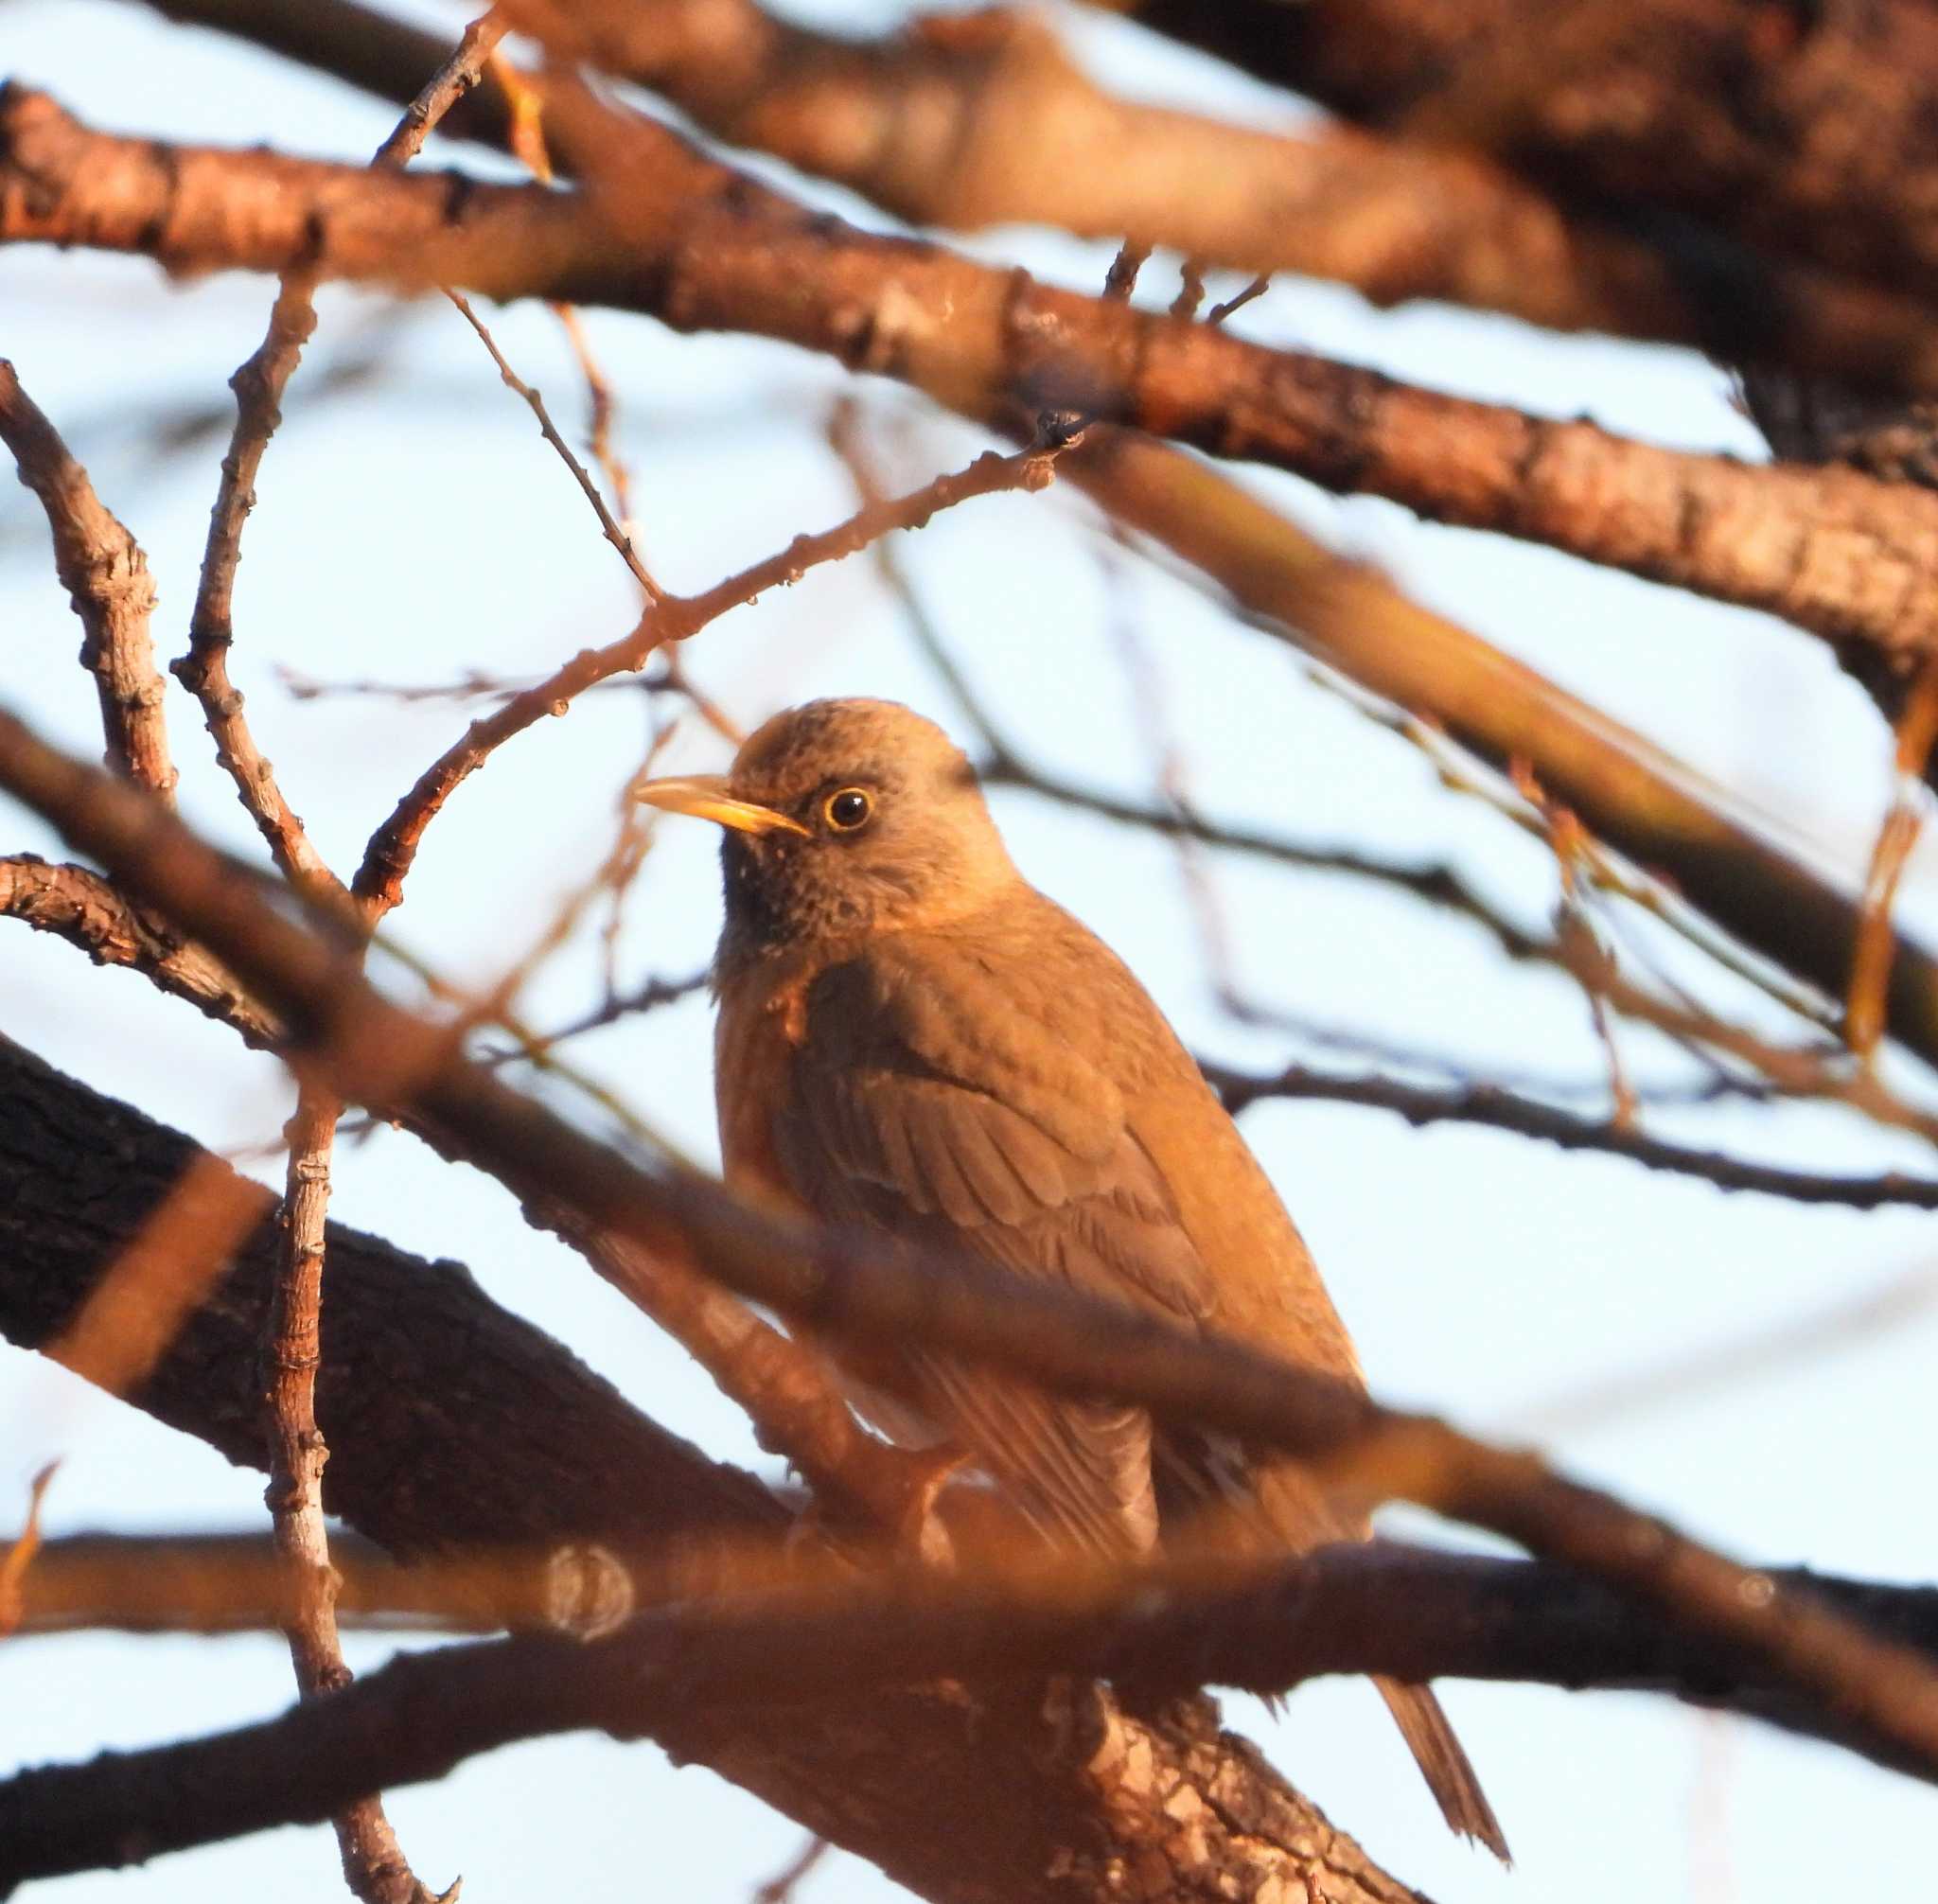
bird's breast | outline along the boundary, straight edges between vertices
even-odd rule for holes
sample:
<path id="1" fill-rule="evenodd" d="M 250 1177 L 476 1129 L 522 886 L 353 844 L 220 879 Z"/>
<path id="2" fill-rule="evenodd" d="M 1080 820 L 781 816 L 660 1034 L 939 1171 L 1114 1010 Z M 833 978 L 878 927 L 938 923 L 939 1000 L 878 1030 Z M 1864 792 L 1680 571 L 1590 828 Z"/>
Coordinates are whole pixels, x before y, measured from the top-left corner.
<path id="1" fill-rule="evenodd" d="M 764 1205 L 800 1215 L 813 1214 L 787 1180 L 776 1152 L 774 1112 L 792 1094 L 792 1063 L 805 1033 L 805 994 L 812 976 L 803 970 L 758 971 L 737 978 L 723 988 L 715 1031 L 715 1081 L 716 1115 L 724 1174 L 731 1189 Z"/>

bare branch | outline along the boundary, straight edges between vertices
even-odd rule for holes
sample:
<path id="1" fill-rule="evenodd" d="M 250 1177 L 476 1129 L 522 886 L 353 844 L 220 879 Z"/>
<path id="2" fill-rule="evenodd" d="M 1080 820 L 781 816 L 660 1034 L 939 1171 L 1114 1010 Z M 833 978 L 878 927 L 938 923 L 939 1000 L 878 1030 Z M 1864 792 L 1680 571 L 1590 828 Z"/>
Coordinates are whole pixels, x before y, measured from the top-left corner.
<path id="1" fill-rule="evenodd" d="M 980 1685 L 1068 1671 L 1132 1681 L 1157 1694 L 1216 1682 L 1277 1691 L 1316 1671 L 1371 1668 L 1411 1680 L 1465 1668 L 1491 1678 L 1511 1661 L 1514 1677 L 1682 1690 L 1700 1701 L 1787 1717 L 1786 1701 L 1746 1677 L 1740 1658 L 1640 1622 L 1613 1595 L 1555 1570 L 1482 1559 L 1375 1549 L 1329 1550 L 1263 1581 L 1208 1580 L 1186 1567 L 944 1578 L 921 1571 L 759 1592 L 643 1614 L 613 1638 L 586 1643 L 537 1635 L 400 1658 L 335 1697 L 262 1724 L 170 1747 L 21 1773 L 0 1787 L 0 1881 L 97 1867 L 128 1838 L 159 1851 L 314 1817 L 363 1775 L 393 1785 L 441 1775 L 467 1755 L 520 1738 L 592 1725 L 625 1737 L 655 1726 L 680 1702 L 762 1709 L 949 1675 Z M 1800 1577 L 1788 1580 L 1793 1598 L 1831 1599 L 1931 1645 L 1938 1594 Z M 119 1839 L 100 1832 L 103 1816 L 125 1822 Z"/>
<path id="2" fill-rule="evenodd" d="M 123 966 L 144 973 L 162 991 L 189 1002 L 205 1014 L 234 1028 L 253 1048 L 273 1045 L 281 1032 L 276 1021 L 249 999 L 241 981 L 204 950 L 163 933 L 96 872 L 72 864 L 50 863 L 31 855 L 0 859 L 0 915 L 21 919 L 37 929 L 50 931 L 83 951 L 97 964 Z"/>
<path id="3" fill-rule="evenodd" d="M 418 155 L 428 136 L 479 82 L 509 22 L 502 9 L 490 8 L 467 26 L 456 48 L 447 55 L 439 44 L 434 72 L 415 92 L 399 121 L 374 153 L 371 163 L 376 167 L 401 169 Z"/>
<path id="4" fill-rule="evenodd" d="M 1727 1154 L 1691 1148 L 1650 1136 L 1629 1123 L 1587 1119 L 1486 1083 L 1449 1088 L 1421 1085 L 1377 1074 L 1346 1077 L 1294 1064 L 1271 1077 L 1251 1076 L 1207 1063 L 1206 1074 L 1234 1113 L 1265 1099 L 1342 1102 L 1393 1112 L 1416 1127 L 1446 1122 L 1473 1123 L 1553 1143 L 1565 1150 L 1599 1152 L 1624 1157 L 1651 1169 L 1700 1178 L 1722 1190 L 1763 1193 L 1804 1203 L 1834 1204 L 1863 1210 L 1891 1206 L 1938 1209 L 1938 1182 L 1890 1172 L 1869 1178 L 1805 1172 L 1739 1159 Z"/>
<path id="5" fill-rule="evenodd" d="M 1938 741 L 1938 662 L 1928 661 L 1920 667 L 1894 725 L 1896 785 L 1893 802 L 1876 839 L 1866 875 L 1859 927 L 1846 999 L 1845 1036 L 1852 1049 L 1867 1059 L 1874 1051 L 1884 1031 L 1886 996 L 1896 940 L 1891 918 L 1900 881 L 1923 827 L 1926 808 L 1922 782 L 1931 764 L 1934 741 Z"/>
<path id="6" fill-rule="evenodd" d="M 973 1669 L 1005 1676 L 1081 1669 L 1166 1690 L 1224 1684 L 1277 1693 L 1327 1674 L 1385 1673 L 1418 1683 L 1453 1677 L 1591 1690 L 1648 1691 L 1746 1715 L 1864 1752 L 1865 1740 L 1836 1732 L 1730 1651 L 1667 1625 L 1565 1569 L 1381 1541 L 1333 1545 L 1262 1568 L 1206 1558 L 1111 1564 L 1015 1546 L 979 1550 L 948 1574 L 899 1566 L 877 1546 L 863 1568 L 823 1547 L 772 1539 L 639 1547 L 483 1548 L 401 1564 L 354 1539 L 344 1545 L 339 1606 L 348 1619 L 376 1631 L 587 1633 L 587 1578 L 603 1577 L 597 1597 L 623 1617 L 679 1606 L 702 1633 L 715 1617 L 775 1628 L 838 1615 L 851 1632 L 921 1612 L 923 1658 L 862 1672 L 926 1679 Z M 277 1625 L 287 1616 L 291 1587 L 273 1544 L 255 1535 L 80 1535 L 46 1542 L 17 1593 L 20 1631 L 237 1632 Z M 1874 1631 L 1927 1654 L 1938 1653 L 1938 1588 L 1851 1579 L 1803 1569 L 1771 1569 L 1771 1580 L 1835 1604 Z M 818 1694 L 845 1689 L 846 1656 L 816 1666 Z M 1008 1610 L 1014 1647 L 1005 1654 L 994 1627 Z"/>
<path id="7" fill-rule="evenodd" d="M 80 664 L 95 676 L 110 766 L 168 802 L 179 777 L 170 760 L 163 703 L 164 682 L 154 664 L 149 624 L 157 598 L 145 555 L 128 530 L 102 502 L 54 427 L 22 388 L 12 364 L 0 358 L 0 439 L 12 453 L 21 483 L 40 497 L 52 533 L 56 569 L 84 630 Z"/>
<path id="8" fill-rule="evenodd" d="M 47 1490 L 59 1465 L 50 1461 L 40 1469 L 29 1484 L 27 1516 L 20 1536 L 0 1556 L 0 1639 L 12 1635 L 21 1626 L 23 1608 L 23 1587 L 42 1544 L 41 1512 Z"/>
<path id="9" fill-rule="evenodd" d="M 301 885 L 341 895 L 344 886 L 309 841 L 301 820 L 291 809 L 245 719 L 243 697 L 229 679 L 226 654 L 234 640 L 233 597 L 243 527 L 255 502 L 255 484 L 269 440 L 281 422 L 280 401 L 315 326 L 314 293 L 320 275 L 312 258 L 293 258 L 282 276 L 263 343 L 231 378 L 238 415 L 214 503 L 190 625 L 190 646 L 172 670 L 202 704 L 219 759 L 285 875 Z M 505 29 L 495 15 L 486 14 L 468 26 L 457 49 L 441 62 L 372 159 L 373 167 L 398 170 L 414 157 L 443 115 L 478 81 L 484 62 Z"/>
<path id="10" fill-rule="evenodd" d="M 237 402 L 237 417 L 214 504 L 189 626 L 189 648 L 171 664 L 174 675 L 200 702 L 220 765 L 287 877 L 321 890 L 342 889 L 281 792 L 272 766 L 257 748 L 245 717 L 243 697 L 229 679 L 226 654 L 234 640 L 233 595 L 244 523 L 256 500 L 254 485 L 268 441 L 281 421 L 280 398 L 315 324 L 313 273 L 297 267 L 283 275 L 262 344 L 229 379 Z"/>
<path id="11" fill-rule="evenodd" d="M 601 524 L 602 533 L 622 557 L 649 603 L 663 601 L 664 593 L 647 572 L 628 532 L 613 517 L 590 476 L 558 432 L 538 392 L 518 376 L 464 294 L 448 289 L 445 293 L 483 343 L 506 386 L 519 396 L 532 411 L 546 440 L 568 467 Z M 582 351 L 583 338 L 574 331 L 574 338 Z"/>
<path id="12" fill-rule="evenodd" d="M 1207 326 L 1218 326 L 1242 308 L 1264 294 L 1270 286 L 1270 275 L 1260 275 L 1255 277 L 1234 296 L 1216 305 L 1206 315 L 1205 321 Z"/>

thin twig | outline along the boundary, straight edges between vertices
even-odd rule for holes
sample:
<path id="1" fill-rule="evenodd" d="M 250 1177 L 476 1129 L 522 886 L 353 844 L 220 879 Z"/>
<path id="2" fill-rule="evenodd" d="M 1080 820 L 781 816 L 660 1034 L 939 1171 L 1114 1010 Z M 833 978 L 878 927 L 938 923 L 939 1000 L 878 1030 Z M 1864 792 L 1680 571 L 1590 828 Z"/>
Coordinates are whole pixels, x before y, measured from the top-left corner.
<path id="1" fill-rule="evenodd" d="M 1607 1073 L 1573 1077 L 1529 1068 L 1480 1070 L 1471 1057 L 1339 1022 L 1330 1013 L 1298 1012 L 1247 996 L 1219 995 L 1218 1004 L 1241 1024 L 1290 1033 L 1304 1044 L 1357 1058 L 1391 1070 L 1435 1072 L 1463 1084 L 1485 1084 L 1546 1100 L 1601 1098 L 1608 1094 Z M 1697 1049 L 1691 1055 L 1709 1061 L 1707 1075 L 1694 1081 L 1655 1083 L 1637 1089 L 1638 1102 L 1653 1106 L 1702 1106 L 1734 1097 L 1764 1104 L 1782 1095 L 1773 1084 L 1716 1065 L 1708 1053 Z M 1552 945 L 1542 948 L 1559 960 Z"/>
<path id="2" fill-rule="evenodd" d="M 1270 287 L 1270 274 L 1261 274 L 1255 277 L 1242 289 L 1229 299 L 1213 306 L 1206 315 L 1205 322 L 1209 326 L 1219 326 L 1239 310 L 1264 294 Z"/>
<path id="3" fill-rule="evenodd" d="M 467 298 L 458 291 L 446 286 L 444 293 L 472 327 L 488 351 L 504 383 L 528 404 L 544 437 L 566 465 L 599 520 L 603 534 L 620 555 L 649 603 L 657 604 L 668 599 L 643 564 L 628 532 L 614 519 L 592 478 L 557 430 L 538 391 L 521 379 L 507 361 Z"/>
<path id="4" fill-rule="evenodd" d="M 0 1557 L 0 1638 L 5 1638 L 20 1629 L 25 1612 L 25 1591 L 30 1568 L 42 1547 L 41 1514 L 45 1493 L 58 1469 L 58 1462 L 46 1462 L 29 1482 L 28 1511 L 21 1533 Z"/>
<path id="5" fill-rule="evenodd" d="M 1652 915 L 1724 969 L 1807 1022 L 1828 1029 L 1838 1022 L 1837 1009 L 1828 999 L 1731 935 L 1672 887 L 1594 836 L 1578 818 L 1569 841 L 1572 867 L 1601 891 L 1621 897 Z M 1552 850 L 1549 823 L 1542 804 L 1523 792 L 1511 770 L 1501 774 L 1433 721 L 1423 719 L 1324 663 L 1308 661 L 1303 671 L 1309 681 L 1346 703 L 1366 719 L 1407 741 L 1431 762 L 1442 785 L 1483 803 Z M 1533 764 L 1520 760 L 1521 770 L 1531 778 Z"/>
<path id="6" fill-rule="evenodd" d="M 367 697 L 407 704 L 488 698 L 503 702 L 537 685 L 532 677 L 516 679 L 471 669 L 442 682 L 396 682 L 369 678 L 327 681 L 286 663 L 277 663 L 276 672 L 280 684 L 292 698 L 305 701 L 339 697 Z M 649 697 L 682 696 L 686 691 L 662 674 L 596 683 L 587 692 L 614 691 L 642 694 Z"/>
<path id="7" fill-rule="evenodd" d="M 1891 969 L 1896 942 L 1891 916 L 1901 878 L 1922 829 L 1929 797 L 1922 782 L 1938 732 L 1938 661 L 1928 661 L 1919 672 L 1896 723 L 1894 755 L 1896 777 L 1891 808 L 1877 835 L 1867 869 L 1846 1002 L 1844 1036 L 1852 1050 L 1868 1059 L 1874 1054 L 1883 1033 Z"/>
<path id="8" fill-rule="evenodd" d="M 448 287 L 445 293 L 478 331 L 508 385 L 527 400 L 548 440 L 564 460 L 599 518 L 603 531 L 627 563 L 649 604 L 666 599 L 648 573 L 634 539 L 629 474 L 612 441 L 617 406 L 610 383 L 592 352 L 581 313 L 573 304 L 551 299 L 550 307 L 564 331 L 586 383 L 590 400 L 589 443 L 611 488 L 616 517 L 605 507 L 588 475 L 553 426 L 537 392 L 514 376 L 470 305 Z M 555 174 L 542 131 L 542 101 L 526 76 L 503 58 L 494 57 L 491 68 L 511 107 L 511 149 L 542 184 L 551 184 Z M 688 678 L 678 649 L 670 649 L 664 656 L 665 686 L 681 695 L 720 735 L 735 746 L 744 735 L 719 706 Z"/>
<path id="9" fill-rule="evenodd" d="M 1615 1035 L 1601 975 L 1614 969 L 1614 955 L 1601 943 L 1583 896 L 1581 871 L 1593 842 L 1575 811 L 1549 797 L 1524 759 L 1510 762 L 1510 778 L 1517 793 L 1542 817 L 1559 874 L 1560 894 L 1557 919 L 1557 939 L 1585 943 L 1597 955 L 1572 967 L 1579 980 L 1607 1066 L 1612 1123 L 1620 1129 L 1633 1125 L 1637 1102 Z"/>
<path id="10" fill-rule="evenodd" d="M 484 68 L 509 25 L 495 7 L 468 24 L 455 50 L 408 105 L 401 118 L 374 153 L 371 165 L 400 170 L 419 153 L 427 138 L 452 108 L 481 81 Z"/>
<path id="11" fill-rule="evenodd" d="M 1592 941 L 1562 933 L 1553 943 L 1557 961 L 1575 971 L 1594 965 L 1593 986 L 1616 1013 L 1647 1024 L 1686 1047 L 1705 1047 L 1753 1067 L 1784 1095 L 1841 1103 L 1883 1126 L 1904 1130 L 1938 1146 L 1938 1117 L 1909 1102 L 1888 1087 L 1872 1068 L 1851 1061 L 1841 1045 L 1796 1046 L 1772 1043 L 1700 1007 L 1675 1004 L 1627 979 Z"/>
<path id="12" fill-rule="evenodd" d="M 1694 1149 L 1651 1137 L 1628 1123 L 1588 1119 L 1487 1084 L 1450 1088 L 1422 1085 L 1378 1074 L 1347 1077 L 1295 1064 L 1271 1076 L 1254 1076 L 1206 1063 L 1205 1074 L 1234 1113 L 1265 1099 L 1284 1099 L 1350 1103 L 1393 1112 L 1418 1127 L 1453 1121 L 1486 1126 L 1553 1143 L 1565 1150 L 1604 1152 L 1658 1170 L 1704 1179 L 1721 1190 L 1759 1192 L 1808 1204 L 1829 1204 L 1862 1209 L 1893 1207 L 1938 1209 L 1938 1182 L 1892 1172 L 1868 1178 L 1806 1172 L 1745 1161 L 1726 1154 Z"/>
<path id="13" fill-rule="evenodd" d="M 751 1895 L 749 1904 L 790 1904 L 797 1886 L 822 1860 L 833 1847 L 827 1839 L 817 1835 L 809 1838 L 800 1851 L 771 1878 L 758 1886 Z"/>
<path id="14" fill-rule="evenodd" d="M 577 307 L 563 301 L 552 301 L 551 308 L 565 333 L 586 383 L 589 399 L 589 445 L 610 487 L 619 523 L 630 535 L 633 517 L 629 474 L 612 441 L 617 407 L 611 385 L 595 358 Z M 542 126 L 543 102 L 538 91 L 511 61 L 495 52 L 489 63 L 493 79 L 504 95 L 510 110 L 509 141 L 514 153 L 540 184 L 554 184 L 555 173 Z"/>
<path id="15" fill-rule="evenodd" d="M 1108 300 L 1127 303 L 1134 293 L 1138 276 L 1153 249 L 1150 245 L 1126 238 L 1107 271 L 1101 296 Z"/>
<path id="16" fill-rule="evenodd" d="M 315 326 L 314 274 L 297 270 L 283 275 L 262 344 L 229 379 L 238 408 L 234 432 L 223 462 L 190 619 L 188 650 L 171 664 L 174 675 L 201 704 L 220 766 L 228 773 L 278 867 L 294 883 L 324 890 L 343 889 L 285 798 L 247 723 L 243 696 L 229 679 L 227 656 L 234 640 L 233 595 L 244 524 L 255 502 L 255 482 L 269 440 L 281 422 L 281 397 Z"/>
<path id="17" fill-rule="evenodd" d="M 597 1008 L 554 1030 L 537 1036 L 533 1043 L 547 1051 L 584 1033 L 689 997 L 705 987 L 708 981 L 708 971 L 704 969 L 681 979 L 650 978 L 630 992 L 608 996 Z M 529 1057 L 530 1047 L 524 1045 L 481 1053 L 483 1063 L 498 1064 Z"/>
<path id="18" fill-rule="evenodd" d="M 306 1699 L 335 1691 L 350 1681 L 338 1646 L 333 1608 L 336 1581 L 330 1564 L 321 1497 L 321 1476 L 328 1454 L 314 1416 L 314 1385 L 321 1356 L 320 1304 L 331 1141 L 341 1105 L 329 1091 L 306 1084 L 286 1132 L 289 1154 L 287 1188 L 281 1210 L 283 1267 L 274 1286 L 261 1356 L 270 1478 L 266 1491 L 275 1544 L 298 1587 L 286 1631 L 299 1690 Z"/>
<path id="19" fill-rule="evenodd" d="M 797 537 L 783 550 L 695 596 L 665 596 L 649 605 L 629 633 L 601 648 L 583 650 L 541 681 L 479 719 L 424 772 L 372 837 L 353 887 L 359 898 L 379 917 L 395 902 L 426 828 L 452 792 L 503 743 L 551 714 L 562 713 L 580 693 L 622 672 L 637 670 L 662 646 L 688 639 L 719 616 L 776 586 L 794 583 L 810 568 L 851 555 L 893 530 L 920 528 L 937 513 L 978 496 L 1043 487 L 1050 479 L 1057 448 L 1036 447 L 1009 455 L 987 450 L 969 465 L 878 508 L 864 508 L 829 531 Z"/>

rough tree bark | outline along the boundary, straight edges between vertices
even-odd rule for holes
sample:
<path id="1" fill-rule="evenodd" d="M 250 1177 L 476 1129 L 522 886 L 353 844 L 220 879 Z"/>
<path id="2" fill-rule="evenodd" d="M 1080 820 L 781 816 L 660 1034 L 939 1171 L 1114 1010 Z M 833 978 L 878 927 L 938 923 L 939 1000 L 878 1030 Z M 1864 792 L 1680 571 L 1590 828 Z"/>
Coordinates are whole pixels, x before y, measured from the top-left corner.
<path id="1" fill-rule="evenodd" d="M 1356 120 L 1394 129 L 1424 142 L 1484 150 L 1530 176 L 1570 205 L 1685 221 L 1929 296 L 1938 274 L 1938 15 L 1921 0 L 1810 0 L 1808 5 L 1748 5 L 1736 0 L 1145 0 L 1132 9 L 1147 26 L 1304 93 Z"/>

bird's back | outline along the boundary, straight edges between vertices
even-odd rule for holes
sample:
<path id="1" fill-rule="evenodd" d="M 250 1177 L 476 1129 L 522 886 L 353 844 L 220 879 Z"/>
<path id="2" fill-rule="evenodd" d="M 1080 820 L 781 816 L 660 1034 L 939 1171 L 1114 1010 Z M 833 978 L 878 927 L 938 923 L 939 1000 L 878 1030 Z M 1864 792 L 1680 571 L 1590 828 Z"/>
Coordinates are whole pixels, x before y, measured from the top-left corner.
<path id="1" fill-rule="evenodd" d="M 1147 990 L 1109 946 L 1058 904 L 1026 886 L 1002 918 L 970 921 L 918 955 L 925 968 L 964 961 L 1067 1061 L 1107 1082 L 1120 1101 L 1123 1120 L 1152 1161 L 1174 1203 L 1179 1223 L 1207 1271 L 1206 1323 L 1307 1366 L 1357 1381 L 1361 1372 L 1350 1340 L 1286 1206 L 1232 1119 Z"/>

